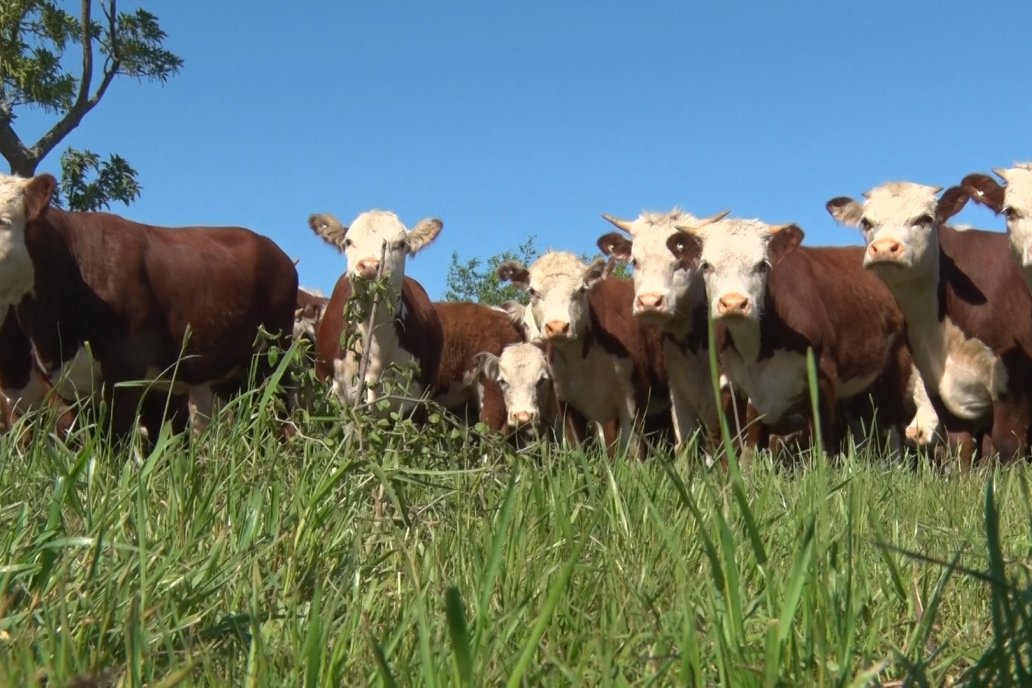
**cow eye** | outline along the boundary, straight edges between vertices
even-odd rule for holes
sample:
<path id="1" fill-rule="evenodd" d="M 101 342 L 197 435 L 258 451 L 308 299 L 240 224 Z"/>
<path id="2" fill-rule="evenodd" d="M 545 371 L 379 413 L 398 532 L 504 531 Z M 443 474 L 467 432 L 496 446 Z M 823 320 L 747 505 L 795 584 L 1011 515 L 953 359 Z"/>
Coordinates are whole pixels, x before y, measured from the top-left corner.
<path id="1" fill-rule="evenodd" d="M 509 384 L 507 380 L 503 378 L 499 377 L 497 381 L 500 387 L 504 388 L 508 388 Z"/>
<path id="2" fill-rule="evenodd" d="M 926 214 L 919 217 L 912 223 L 916 226 L 926 226 L 931 225 L 934 221 L 931 215 Z"/>
<path id="3" fill-rule="evenodd" d="M 699 266 L 702 271 L 706 273 L 712 272 L 713 268 L 712 264 L 707 261 L 702 261 Z"/>
<path id="4" fill-rule="evenodd" d="M 343 244 L 345 248 L 349 248 L 353 246 L 354 246 L 354 242 L 349 238 L 345 238 Z"/>
<path id="5" fill-rule="evenodd" d="M 755 266 L 755 272 L 760 273 L 766 273 L 770 268 L 771 266 L 768 260 L 764 260 L 760 262 Z"/>
<path id="6" fill-rule="evenodd" d="M 629 262 L 630 267 L 636 269 L 637 269 L 638 265 L 638 261 L 636 259 L 632 258 L 631 258 Z"/>
<path id="7" fill-rule="evenodd" d="M 12 226 L 14 222 L 9 218 L 3 216 L 0 220 L 0 227 L 8 228 Z"/>
<path id="8" fill-rule="evenodd" d="M 536 298 L 538 295 L 537 291 L 532 287 L 528 287 L 526 291 L 532 298 Z"/>
<path id="9" fill-rule="evenodd" d="M 858 223 L 861 229 L 865 232 L 870 231 L 873 225 L 867 218 L 861 218 Z"/>
<path id="10" fill-rule="evenodd" d="M 1001 213 L 1009 220 L 1017 219 L 1019 215 L 1015 209 L 1010 206 L 1002 208 Z"/>
<path id="11" fill-rule="evenodd" d="M 583 294 L 588 290 L 588 286 L 586 284 L 582 284 L 578 289 L 578 294 Z"/>

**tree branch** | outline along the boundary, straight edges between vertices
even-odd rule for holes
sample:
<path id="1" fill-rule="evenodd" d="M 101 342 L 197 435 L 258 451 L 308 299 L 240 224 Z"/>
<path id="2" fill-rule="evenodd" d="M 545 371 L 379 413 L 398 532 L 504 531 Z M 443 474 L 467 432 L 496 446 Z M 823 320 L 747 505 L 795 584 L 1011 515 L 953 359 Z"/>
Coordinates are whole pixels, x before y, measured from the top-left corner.
<path id="1" fill-rule="evenodd" d="M 31 154 L 12 127 L 10 118 L 2 118 L 0 122 L 0 154 L 9 161 L 12 173 L 23 176 L 30 176 L 34 173 L 38 159 L 34 160 Z"/>
<path id="2" fill-rule="evenodd" d="M 108 22 L 108 31 L 111 44 L 110 58 L 105 65 L 103 77 L 95 93 L 91 97 L 89 94 L 93 65 L 90 11 L 91 0 L 82 0 L 83 14 L 83 73 L 77 98 L 72 107 L 50 130 L 43 134 L 29 152 L 37 164 L 62 140 L 76 127 L 90 110 L 97 105 L 116 75 L 121 64 L 117 44 L 117 15 L 116 0 L 110 0 L 110 8 L 105 10 Z"/>

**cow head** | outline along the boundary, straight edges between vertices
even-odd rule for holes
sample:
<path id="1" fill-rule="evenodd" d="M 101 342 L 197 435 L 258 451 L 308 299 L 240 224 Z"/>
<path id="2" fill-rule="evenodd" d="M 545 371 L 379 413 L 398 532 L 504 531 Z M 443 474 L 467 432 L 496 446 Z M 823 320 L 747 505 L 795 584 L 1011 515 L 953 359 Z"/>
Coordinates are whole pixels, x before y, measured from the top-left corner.
<path id="1" fill-rule="evenodd" d="M 552 402 L 552 378 L 545 354 L 539 346 L 527 343 L 515 343 L 505 347 L 499 357 L 487 352 L 478 353 L 474 358 L 478 372 L 490 380 L 497 382 L 502 391 L 506 409 L 508 426 L 515 429 L 528 428 L 540 430 Z"/>
<path id="2" fill-rule="evenodd" d="M 543 341 L 540 331 L 535 323 L 530 309 L 519 302 L 514 300 L 510 300 L 505 302 L 498 308 L 502 311 L 507 314 L 510 320 L 518 329 L 521 333 L 525 341 L 533 343 L 540 343 Z"/>
<path id="3" fill-rule="evenodd" d="M 1032 268 L 1032 163 L 1027 162 L 1018 164 L 1009 169 L 997 168 L 992 171 L 1006 183 L 1001 185 L 987 175 L 977 174 L 968 175 L 960 184 L 967 194 L 976 201 L 985 205 L 1006 218 L 1008 233 L 1012 247 L 1022 267 L 1026 269 Z"/>
<path id="4" fill-rule="evenodd" d="M 294 340 L 305 338 L 315 342 L 315 334 L 328 302 L 327 298 L 320 293 L 304 289 L 299 287 L 297 291 L 294 328 L 293 330 Z"/>
<path id="5" fill-rule="evenodd" d="M 704 286 L 698 267 L 698 244 L 685 238 L 677 229 L 677 225 L 692 225 L 716 221 L 726 213 L 701 221 L 676 208 L 666 213 L 643 212 L 636 220 L 628 221 L 603 214 L 604 218 L 626 234 L 610 233 L 599 238 L 597 244 L 605 255 L 627 263 L 632 267 L 635 293 L 632 309 L 634 315 L 654 324 L 661 326 L 672 318 L 686 315 L 686 311 L 704 296 Z"/>
<path id="6" fill-rule="evenodd" d="M 686 239 L 697 244 L 694 250 L 699 252 L 699 266 L 704 278 L 710 302 L 710 311 L 714 319 L 731 323 L 751 322 L 758 324 L 764 305 L 769 271 L 802 242 L 803 231 L 795 225 L 769 225 L 757 220 L 721 219 L 714 222 L 705 222 L 677 226 Z"/>
<path id="7" fill-rule="evenodd" d="M 310 217 L 309 224 L 313 231 L 327 242 L 341 250 L 346 256 L 349 276 L 354 280 L 372 280 L 380 273 L 389 278 L 390 284 L 400 292 L 407 257 L 416 253 L 431 243 L 441 231 L 443 224 L 439 219 L 424 219 L 409 232 L 393 212 L 374 210 L 360 214 L 353 222 L 350 227 L 346 227 L 330 214 L 317 214 Z M 384 265 L 379 264 L 383 255 Z"/>
<path id="8" fill-rule="evenodd" d="M 882 280 L 891 287 L 903 285 L 916 280 L 923 283 L 938 276 L 938 228 L 962 208 L 968 196 L 957 186 L 938 197 L 941 187 L 905 182 L 889 182 L 864 193 L 865 202 L 861 204 L 848 197 L 836 197 L 826 204 L 827 211 L 841 224 L 860 228 L 867 246 L 864 258 L 864 267 L 875 271 Z"/>
<path id="9" fill-rule="evenodd" d="M 24 296 L 33 290 L 35 274 L 26 241 L 27 224 L 37 219 L 46 211 L 56 186 L 56 179 L 47 173 L 30 179 L 13 176 L 0 175 L 0 305 L 11 305 L 19 303 Z"/>
<path id="10" fill-rule="evenodd" d="M 606 261 L 600 257 L 587 266 L 575 255 L 565 252 L 549 252 L 539 258 L 529 269 L 514 261 L 506 262 L 499 267 L 498 274 L 502 280 L 509 281 L 528 292 L 531 297 L 530 309 L 532 320 L 545 341 L 558 342 L 574 341 L 584 335 L 590 322 L 588 298 L 588 291 L 605 273 Z"/>

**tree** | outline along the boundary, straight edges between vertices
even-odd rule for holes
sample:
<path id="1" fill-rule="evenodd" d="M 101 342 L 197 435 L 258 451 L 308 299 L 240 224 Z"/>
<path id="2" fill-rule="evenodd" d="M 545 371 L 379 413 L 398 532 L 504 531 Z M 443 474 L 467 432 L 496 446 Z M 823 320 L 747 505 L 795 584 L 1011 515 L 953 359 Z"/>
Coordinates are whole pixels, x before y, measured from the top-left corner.
<path id="1" fill-rule="evenodd" d="M 0 154 L 8 161 L 12 174 L 34 176 L 39 165 L 99 102 L 117 76 L 164 82 L 182 68 L 182 59 L 164 47 L 165 36 L 155 15 L 141 8 L 131 13 L 118 11 L 117 0 L 82 0 L 78 17 L 59 7 L 57 0 L 3 0 L 0 4 Z M 131 202 L 140 194 L 135 170 L 121 156 L 113 155 L 105 162 L 93 151 L 68 148 L 62 156 L 61 195 L 74 210 L 91 210 L 107 207 L 112 201 Z M 55 117 L 56 121 L 35 143 L 27 144 L 15 130 L 18 109 L 35 108 Z M 103 19 L 95 19 L 95 4 Z"/>
<path id="2" fill-rule="evenodd" d="M 484 261 L 478 258 L 472 258 L 464 261 L 460 259 L 458 252 L 453 252 L 446 278 L 446 291 L 444 297 L 448 301 L 471 301 L 491 305 L 500 305 L 506 301 L 513 300 L 526 304 L 529 298 L 526 292 L 500 279 L 496 269 L 505 261 L 516 260 L 527 266 L 534 262 L 540 255 L 535 246 L 535 237 L 531 236 L 514 251 L 507 250 L 489 257 Z M 612 276 L 619 278 L 630 278 L 630 270 L 625 264 L 613 261 L 610 265 Z M 588 264 L 599 255 L 582 254 L 581 259 Z"/>

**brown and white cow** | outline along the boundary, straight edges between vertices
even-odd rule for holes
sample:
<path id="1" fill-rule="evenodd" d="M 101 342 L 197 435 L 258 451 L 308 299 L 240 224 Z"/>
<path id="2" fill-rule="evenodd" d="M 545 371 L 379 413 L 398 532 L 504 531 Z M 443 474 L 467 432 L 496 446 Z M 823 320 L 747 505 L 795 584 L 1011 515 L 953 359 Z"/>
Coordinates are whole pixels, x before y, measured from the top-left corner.
<path id="1" fill-rule="evenodd" d="M 906 182 L 890 182 L 866 192 L 863 204 L 842 196 L 827 202 L 828 212 L 842 224 L 861 227 L 867 247 L 862 259 L 865 267 L 889 287 L 905 316 L 913 358 L 951 442 L 959 444 L 962 466 L 969 465 L 975 449 L 975 435 L 988 427 L 994 447 L 1004 461 L 1012 458 L 1027 444 L 1030 422 L 1029 394 L 1032 375 L 1032 299 L 1004 234 L 974 230 L 956 231 L 945 223 L 966 203 L 967 194 L 957 186 L 938 196 L 941 188 Z"/>
<path id="2" fill-rule="evenodd" d="M 542 437 L 551 431 L 558 434 L 560 422 L 558 403 L 544 344 L 520 342 L 506 345 L 499 355 L 489 351 L 478 353 L 475 359 L 478 370 L 484 379 L 498 385 L 502 396 L 506 432 L 521 433 L 531 437 Z"/>
<path id="3" fill-rule="evenodd" d="M 202 412 L 209 413 L 214 394 L 227 394 L 247 381 L 259 327 L 278 335 L 284 345 L 291 334 L 297 277 L 293 262 L 270 240 L 243 228 L 160 228 L 133 222 L 112 214 L 65 212 L 49 205 L 57 181 L 49 174 L 28 179 L 0 175 L 0 303 L 12 306 L 20 328 L 31 344 L 34 365 L 28 374 L 5 385 L 8 398 L 33 399 L 49 383 L 65 399 L 92 395 L 102 387 L 110 405 L 113 431 L 121 435 L 133 426 L 141 396 L 144 402 L 145 426 L 154 431 L 154 418 L 147 407 L 161 409 L 170 384 L 175 394 L 189 393 Z M 138 380 L 156 381 L 146 397 L 142 386 L 118 384 Z M 271 366 L 263 357 L 257 374 L 264 376 Z"/>
<path id="4" fill-rule="evenodd" d="M 435 386 L 437 391 L 434 400 L 446 409 L 468 419 L 477 418 L 493 430 L 502 431 L 506 426 L 505 406 L 502 391 L 497 382 L 489 378 L 482 380 L 476 357 L 483 352 L 497 356 L 509 345 L 524 341 L 522 331 L 506 311 L 482 304 L 466 302 L 435 302 L 434 306 L 443 330 L 444 344 L 440 367 Z"/>
<path id="5" fill-rule="evenodd" d="M 531 295 L 530 314 L 548 348 L 548 358 L 555 386 L 574 435 L 579 442 L 585 440 L 588 420 L 602 424 L 605 442 L 611 453 L 616 450 L 615 440 L 625 449 L 638 434 L 646 415 L 668 412 L 667 378 L 662 356 L 661 332 L 632 318 L 633 285 L 627 280 L 603 277 L 607 271 L 606 262 L 601 258 L 586 266 L 575 254 L 549 251 L 528 268 L 516 262 L 508 262 L 499 267 L 499 276 L 526 290 Z"/>
<path id="6" fill-rule="evenodd" d="M 999 168 L 992 170 L 1006 183 L 1002 186 L 990 177 L 982 174 L 972 174 L 965 177 L 961 183 L 963 190 L 977 202 L 985 205 L 998 214 L 1002 214 L 1006 217 L 1008 235 L 1013 252 L 1022 270 L 1027 285 L 1032 289 L 1032 163 L 1020 163 L 1009 169 Z"/>
<path id="7" fill-rule="evenodd" d="M 676 225 L 703 222 L 677 208 L 665 213 L 644 212 L 632 222 L 607 215 L 602 217 L 627 234 L 610 233 L 600 237 L 597 243 L 602 253 L 627 263 L 633 268 L 634 297 L 632 310 L 633 316 L 663 332 L 663 353 L 668 374 L 675 437 L 678 444 L 685 442 L 700 428 L 713 436 L 719 429 L 719 408 L 715 398 L 709 359 L 707 309 L 704 280 L 695 255 L 686 251 L 689 242 Z M 724 215 L 720 214 L 706 220 L 715 221 Z"/>
<path id="8" fill-rule="evenodd" d="M 423 220 L 409 232 L 393 212 L 374 210 L 359 215 L 348 228 L 331 215 L 322 214 L 310 216 L 309 225 L 315 233 L 347 256 L 347 270 L 336 283 L 316 334 L 317 376 L 323 380 L 331 380 L 333 393 L 345 404 L 371 403 L 383 398 L 390 399 L 389 409 L 407 413 L 417 408 L 422 397 L 433 392 L 441 361 L 443 337 L 440 321 L 426 292 L 418 282 L 404 275 L 406 258 L 429 245 L 441 231 L 443 224 L 437 219 Z M 377 277 L 386 278 L 387 293 L 370 313 L 373 299 L 370 290 Z M 360 380 L 365 341 L 369 346 L 364 378 Z M 357 299 L 350 322 L 346 310 L 354 294 Z"/>
<path id="9" fill-rule="evenodd" d="M 793 416 L 810 418 L 806 350 L 812 348 L 816 366 L 822 441 L 829 451 L 836 451 L 843 437 L 838 402 L 875 391 L 879 427 L 901 428 L 908 420 L 903 399 L 910 364 L 906 349 L 904 319 L 885 286 L 859 266 L 863 248 L 820 248 L 799 246 L 804 234 L 796 225 L 773 226 L 756 220 L 722 219 L 677 226 L 687 241 L 682 251 L 696 256 L 705 281 L 710 313 L 721 327 L 720 362 L 731 381 L 745 392 L 761 424 L 750 426 L 750 440 L 764 447 L 768 431 L 792 430 Z"/>

